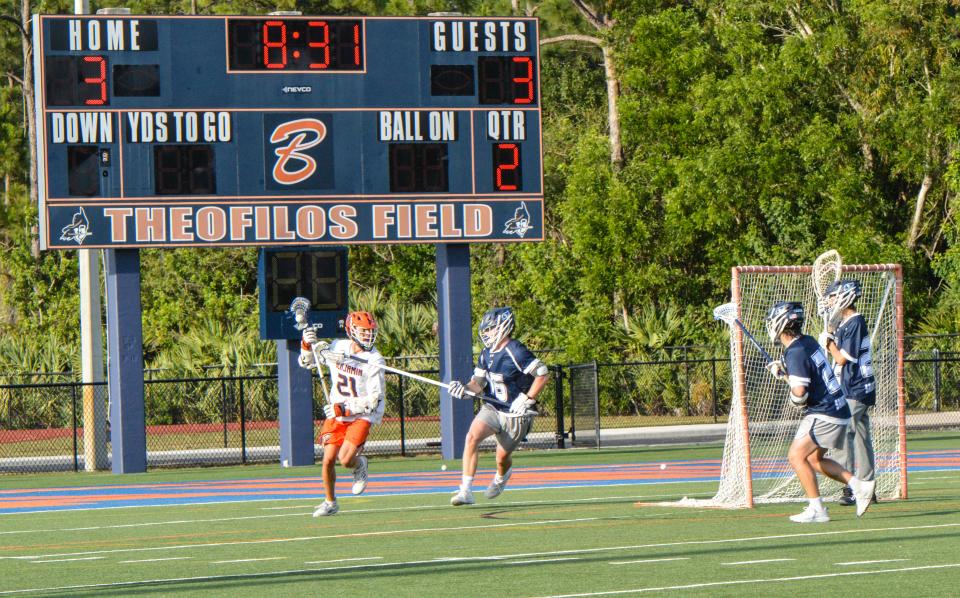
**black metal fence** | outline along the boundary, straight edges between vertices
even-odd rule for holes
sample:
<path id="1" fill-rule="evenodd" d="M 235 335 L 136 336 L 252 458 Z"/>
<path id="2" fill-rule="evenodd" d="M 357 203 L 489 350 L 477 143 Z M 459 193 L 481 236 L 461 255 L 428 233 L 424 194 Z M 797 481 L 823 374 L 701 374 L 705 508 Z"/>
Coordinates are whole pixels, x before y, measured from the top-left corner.
<path id="1" fill-rule="evenodd" d="M 731 397 L 729 359 L 703 347 L 672 353 L 671 359 L 615 363 L 609 362 L 551 366 L 550 380 L 540 400 L 540 414 L 524 446 L 531 448 L 567 447 L 574 445 L 598 445 L 602 435 L 606 444 L 721 439 Z M 275 462 L 279 460 L 278 391 L 274 368 L 255 375 L 212 375 L 205 377 L 165 379 L 153 372 L 145 380 L 145 409 L 148 467 Z M 109 430 L 85 430 L 84 421 L 98 421 L 92 415 L 94 408 L 106 409 L 106 384 L 88 385 L 67 380 L 70 374 L 38 380 L 36 375 L 0 384 L 0 473 L 65 470 L 104 467 L 109 455 Z M 960 428 L 960 340 L 960 336 L 912 337 L 905 359 L 908 428 Z M 371 454 L 408 455 L 440 452 L 439 388 L 388 372 L 387 405 L 382 423 L 372 429 L 366 450 Z M 322 389 L 314 383 L 314 418 L 317 434 L 322 420 Z M 412 372 L 437 378 L 437 369 L 423 368 Z"/>

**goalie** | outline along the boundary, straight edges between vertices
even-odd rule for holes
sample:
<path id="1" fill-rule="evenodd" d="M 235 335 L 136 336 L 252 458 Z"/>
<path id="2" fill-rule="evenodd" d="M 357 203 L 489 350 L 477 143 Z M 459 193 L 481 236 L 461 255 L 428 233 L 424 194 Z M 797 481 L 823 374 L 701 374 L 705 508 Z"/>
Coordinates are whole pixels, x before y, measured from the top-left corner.
<path id="1" fill-rule="evenodd" d="M 783 359 L 769 363 L 767 367 L 773 376 L 789 385 L 789 399 L 794 406 L 803 409 L 803 416 L 788 453 L 788 459 L 809 501 L 808 507 L 800 513 L 789 518 L 797 523 L 815 523 L 828 522 L 830 518 L 820 496 L 816 474 L 820 473 L 852 488 L 857 506 L 857 517 L 861 516 L 870 505 L 875 485 L 874 481 L 860 480 L 835 461 L 824 457 L 829 448 L 843 449 L 851 413 L 840 386 L 828 362 L 824 350 L 815 339 L 802 333 L 805 316 L 802 304 L 794 302 L 778 302 L 769 310 L 766 320 L 767 332 L 772 342 L 784 345 Z"/>
<path id="2" fill-rule="evenodd" d="M 385 405 L 385 383 L 384 370 L 375 366 L 386 362 L 374 346 L 377 334 L 377 322 L 371 313 L 363 311 L 353 311 L 346 316 L 345 327 L 348 338 L 336 340 L 331 343 L 319 341 L 313 328 L 305 329 L 302 336 L 299 364 L 305 368 L 317 368 L 317 359 L 323 359 L 330 372 L 331 391 L 324 409 L 326 417 L 321 430 L 321 443 L 323 447 L 322 474 L 326 500 L 312 513 L 314 517 L 334 515 L 339 509 L 335 495 L 336 463 L 353 470 L 352 494 L 357 495 L 363 493 L 368 483 L 368 460 L 362 453 L 371 427 L 382 421 Z M 348 359 L 353 354 L 368 363 L 361 363 Z"/>

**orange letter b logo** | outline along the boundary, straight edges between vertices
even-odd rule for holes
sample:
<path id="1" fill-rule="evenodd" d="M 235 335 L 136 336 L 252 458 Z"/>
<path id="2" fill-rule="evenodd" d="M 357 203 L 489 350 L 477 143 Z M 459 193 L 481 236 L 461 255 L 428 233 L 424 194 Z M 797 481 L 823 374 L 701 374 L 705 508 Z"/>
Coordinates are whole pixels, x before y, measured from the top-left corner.
<path id="1" fill-rule="evenodd" d="M 270 137 L 270 142 L 274 144 L 289 140 L 288 144 L 273 150 L 278 159 L 274 166 L 272 174 L 275 181 L 285 185 L 292 185 L 305 181 L 317 171 L 317 164 L 315 158 L 300 152 L 320 144 L 326 136 L 327 129 L 323 122 L 309 118 L 304 118 L 277 125 Z M 295 169 L 288 169 L 288 163 L 294 160 L 300 163 L 300 167 Z"/>

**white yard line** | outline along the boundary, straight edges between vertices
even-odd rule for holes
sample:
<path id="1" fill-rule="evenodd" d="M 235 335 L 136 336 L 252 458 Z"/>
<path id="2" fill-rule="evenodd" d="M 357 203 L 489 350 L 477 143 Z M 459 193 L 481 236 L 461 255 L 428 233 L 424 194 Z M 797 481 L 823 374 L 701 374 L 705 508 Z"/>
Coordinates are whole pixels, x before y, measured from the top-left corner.
<path id="1" fill-rule="evenodd" d="M 797 559 L 791 558 L 779 558 L 775 559 L 768 559 L 756 560 L 733 562 L 719 563 L 722 565 L 735 566 L 740 565 L 761 564 L 766 563 L 781 562 L 794 561 Z"/>
<path id="2" fill-rule="evenodd" d="M 186 525 L 200 523 L 240 521 L 289 517 L 300 517 L 312 514 L 313 507 L 308 505 L 260 508 L 262 510 L 281 510 L 304 509 L 304 512 L 215 518 L 205 519 L 185 519 L 100 526 L 42 529 L 0 531 L 0 535 L 47 534 L 55 534 L 65 532 L 91 531 L 171 525 Z M 675 493 L 662 495 L 641 495 L 614 497 L 591 497 L 579 499 L 573 499 L 533 501 L 515 501 L 498 503 L 499 506 L 520 506 L 563 503 L 594 503 L 668 497 L 676 497 Z M 378 512 L 400 512 L 435 509 L 440 510 L 450 510 L 447 504 L 425 505 L 369 509 L 352 509 L 341 511 L 339 515 L 345 515 Z M 693 493 L 689 496 L 694 496 L 699 493 Z M 677 511 L 667 511 L 672 513 Z"/>
<path id="3" fill-rule="evenodd" d="M 684 560 L 690 560 L 690 557 L 672 557 L 668 558 L 645 559 L 625 561 L 612 561 L 607 564 L 614 565 L 621 565 L 636 564 L 653 563 Z"/>
<path id="4" fill-rule="evenodd" d="M 106 557 L 84 557 L 82 558 L 67 558 L 61 559 L 39 560 L 33 560 L 29 562 L 36 563 L 47 563 L 66 562 L 77 561 L 100 560 Z"/>
<path id="5" fill-rule="evenodd" d="M 0 531 L 0 535 L 41 533 L 39 534 L 52 534 L 77 531 L 93 531 L 109 529 L 135 528 L 168 525 L 176 525 L 217 522 L 222 522 L 299 516 L 310 513 L 309 512 L 293 514 L 278 514 L 205 519 L 175 520 L 155 522 L 146 522 L 100 526 L 69 528 L 20 530 Z"/>
<path id="6" fill-rule="evenodd" d="M 193 549 L 226 546 L 269 544 L 363 537 L 389 536 L 413 533 L 463 531 L 515 527 L 521 527 L 602 520 L 604 518 L 585 518 L 549 520 L 537 522 L 521 522 L 485 525 L 460 526 L 437 528 L 421 528 L 337 534 L 332 535 L 211 543 L 153 547 L 143 547 L 40 555 L 0 556 L 0 560 L 24 560 L 119 553 Z M 885 528 L 871 528 L 744 537 L 707 540 L 697 540 L 552 551 L 511 554 L 485 558 L 503 559 L 568 554 L 585 554 L 601 552 L 702 545 L 727 544 L 798 538 L 907 531 L 926 529 L 940 529 L 960 527 L 959 522 L 914 526 L 900 526 Z"/>
<path id="7" fill-rule="evenodd" d="M 847 566 L 869 564 L 881 563 L 896 562 L 901 562 L 911 560 L 909 559 L 887 559 L 883 560 L 867 560 L 863 561 L 843 562 L 839 562 L 834 565 L 841 566 Z"/>
<path id="8" fill-rule="evenodd" d="M 713 587 L 752 584 L 777 583 L 848 576 L 873 575 L 885 573 L 898 573 L 914 571 L 953 568 L 960 567 L 960 563 L 950 563 L 948 564 L 933 565 L 894 569 L 858 571 L 800 576 L 762 579 L 750 579 L 710 582 L 672 586 L 650 587 L 598 592 L 572 594 L 554 595 L 548 598 L 575 598 L 595 596 L 604 596 L 675 590 L 686 590 Z"/>
<path id="9" fill-rule="evenodd" d="M 172 561 L 177 560 L 188 560 L 192 557 L 168 557 L 164 558 L 144 559 L 134 560 L 130 560 L 120 561 L 121 564 L 146 563 L 153 562 Z"/>
<path id="10" fill-rule="evenodd" d="M 570 523 L 592 521 L 600 519 L 596 517 L 586 518 L 562 519 L 527 522 L 515 522 L 498 524 L 457 526 L 437 528 L 416 528 L 401 530 L 391 530 L 298 537 L 211 543 L 189 544 L 170 546 L 128 548 L 40 555 L 0 556 L 0 560 L 25 560 L 92 555 L 145 552 L 163 551 L 232 546 L 287 543 L 294 542 L 305 542 L 335 539 L 400 535 L 406 534 L 431 532 L 467 531 L 474 530 L 531 526 L 550 525 L 560 523 Z"/>
<path id="11" fill-rule="evenodd" d="M 263 557 L 261 558 L 254 558 L 242 559 L 228 560 L 212 561 L 211 564 L 222 564 L 243 563 L 263 561 L 283 560 L 288 557 Z"/>
<path id="12" fill-rule="evenodd" d="M 325 564 L 345 562 L 361 561 L 376 560 L 381 560 L 384 558 L 377 556 L 375 557 L 361 557 L 340 559 L 319 561 L 312 561 L 306 562 L 303 564 Z"/>
<path id="13" fill-rule="evenodd" d="M 560 558 L 544 559 L 531 559 L 518 561 L 514 561 L 504 564 L 515 565 L 523 564 L 540 563 L 554 562 L 565 561 L 576 561 L 582 559 L 579 557 L 558 557 Z"/>

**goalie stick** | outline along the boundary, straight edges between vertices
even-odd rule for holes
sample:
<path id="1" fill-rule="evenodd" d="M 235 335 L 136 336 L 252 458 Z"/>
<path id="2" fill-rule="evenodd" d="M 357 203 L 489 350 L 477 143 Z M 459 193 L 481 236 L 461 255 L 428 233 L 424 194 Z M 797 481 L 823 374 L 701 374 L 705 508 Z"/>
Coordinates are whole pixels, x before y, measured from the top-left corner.
<path id="1" fill-rule="evenodd" d="M 385 365 L 371 363 L 369 360 L 355 355 L 343 355 L 344 358 L 356 361 L 361 363 L 416 380 L 449 390 L 450 385 L 446 383 L 396 368 Z M 493 406 L 498 406 L 503 407 L 505 403 L 492 397 L 475 393 L 465 388 L 464 394 L 472 398 L 479 399 Z M 516 414 L 509 411 L 503 414 L 513 417 L 529 414 L 536 414 L 537 412 L 529 409 L 528 412 L 523 414 Z"/>
<path id="2" fill-rule="evenodd" d="M 825 331 L 839 314 L 841 310 L 829 308 L 825 302 L 825 294 L 828 287 L 833 283 L 840 279 L 842 267 L 842 258 L 836 250 L 829 250 L 818 256 L 814 262 L 812 269 L 812 285 L 817 301 L 817 310 L 823 321 L 823 327 Z"/>
<path id="3" fill-rule="evenodd" d="M 715 320 L 721 320 L 729 325 L 736 324 L 743 332 L 751 343 L 755 346 L 762 356 L 766 359 L 768 363 L 776 360 L 770 355 L 737 317 L 737 307 L 735 303 L 727 303 L 715 308 L 713 314 Z"/>

